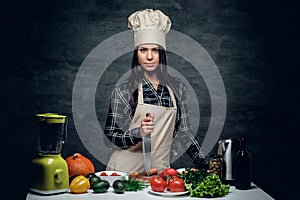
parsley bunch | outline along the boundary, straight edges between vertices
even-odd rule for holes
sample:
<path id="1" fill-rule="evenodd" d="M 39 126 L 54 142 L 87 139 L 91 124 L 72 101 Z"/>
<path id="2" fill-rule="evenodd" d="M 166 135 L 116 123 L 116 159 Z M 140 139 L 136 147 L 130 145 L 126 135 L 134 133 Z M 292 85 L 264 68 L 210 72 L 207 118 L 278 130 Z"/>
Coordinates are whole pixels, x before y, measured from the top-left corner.
<path id="1" fill-rule="evenodd" d="M 185 168 L 185 170 L 182 174 L 178 174 L 178 178 L 179 177 L 184 180 L 185 183 L 188 187 L 189 188 L 193 189 L 197 187 L 198 183 L 203 181 L 204 179 L 208 174 L 207 170 L 203 169 L 199 169 L 195 170 L 196 169 L 192 166 Z"/>
<path id="2" fill-rule="evenodd" d="M 135 179 L 131 178 L 127 179 L 129 180 L 123 180 L 123 181 L 125 184 L 125 191 L 134 191 L 134 192 L 142 190 L 147 187 L 149 186 L 145 183 Z"/>

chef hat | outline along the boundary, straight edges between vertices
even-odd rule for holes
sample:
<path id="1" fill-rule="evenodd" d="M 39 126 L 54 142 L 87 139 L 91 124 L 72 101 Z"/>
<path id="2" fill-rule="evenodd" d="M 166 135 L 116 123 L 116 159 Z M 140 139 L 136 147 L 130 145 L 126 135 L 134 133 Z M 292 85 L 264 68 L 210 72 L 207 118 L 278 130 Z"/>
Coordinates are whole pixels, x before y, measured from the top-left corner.
<path id="1" fill-rule="evenodd" d="M 134 46 L 136 47 L 141 44 L 146 43 L 154 43 L 159 45 L 166 49 L 166 45 L 165 40 L 166 35 L 169 31 L 171 26 L 171 22 L 168 16 L 167 16 L 159 10 L 146 9 L 144 10 L 138 11 L 132 14 L 128 17 L 128 27 L 133 30 L 134 36 Z"/>

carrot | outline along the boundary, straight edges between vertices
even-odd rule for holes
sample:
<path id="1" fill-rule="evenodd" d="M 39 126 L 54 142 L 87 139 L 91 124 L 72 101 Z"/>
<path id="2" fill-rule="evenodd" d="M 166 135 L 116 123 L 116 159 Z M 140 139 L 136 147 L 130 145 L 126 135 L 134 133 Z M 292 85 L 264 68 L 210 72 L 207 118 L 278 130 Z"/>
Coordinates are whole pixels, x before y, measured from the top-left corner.
<path id="1" fill-rule="evenodd" d="M 154 168 L 150 169 L 150 171 L 149 175 L 154 175 L 158 173 L 158 169 L 157 168 Z"/>
<path id="2" fill-rule="evenodd" d="M 143 176 L 147 176 L 148 175 L 147 172 L 136 172 L 129 174 L 129 177 L 134 177 Z M 154 175 L 156 175 L 158 173 L 158 169 L 156 168 L 151 168 L 149 174 L 149 176 Z"/>

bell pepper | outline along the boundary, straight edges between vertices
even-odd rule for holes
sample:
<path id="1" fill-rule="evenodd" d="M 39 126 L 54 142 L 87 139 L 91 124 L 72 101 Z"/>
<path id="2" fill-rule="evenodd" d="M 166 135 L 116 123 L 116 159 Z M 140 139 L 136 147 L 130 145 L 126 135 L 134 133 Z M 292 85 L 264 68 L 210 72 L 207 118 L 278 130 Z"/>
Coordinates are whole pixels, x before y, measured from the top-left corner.
<path id="1" fill-rule="evenodd" d="M 77 194 L 86 193 L 90 187 L 90 184 L 88 178 L 87 178 L 82 175 L 78 175 L 80 176 L 76 176 L 72 181 L 70 185 L 70 192 L 73 193 Z"/>

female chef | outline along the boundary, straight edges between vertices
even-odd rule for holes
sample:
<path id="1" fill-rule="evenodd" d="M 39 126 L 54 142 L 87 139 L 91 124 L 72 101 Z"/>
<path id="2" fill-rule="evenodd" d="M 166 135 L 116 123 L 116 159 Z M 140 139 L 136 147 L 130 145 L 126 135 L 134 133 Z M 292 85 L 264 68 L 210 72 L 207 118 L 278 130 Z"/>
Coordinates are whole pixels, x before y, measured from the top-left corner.
<path id="1" fill-rule="evenodd" d="M 133 54 L 131 74 L 127 80 L 116 86 L 111 97 L 109 111 L 106 122 L 104 132 L 113 145 L 114 149 L 107 166 L 107 170 L 113 170 L 124 171 L 129 173 L 138 172 L 145 172 L 142 143 L 142 137 L 151 137 L 151 168 L 156 168 L 160 171 L 166 168 L 170 167 L 170 161 L 172 149 L 173 138 L 178 134 L 179 140 L 186 148 L 186 152 L 189 156 L 195 167 L 200 167 L 205 161 L 201 148 L 191 132 L 187 111 L 187 102 L 186 89 L 182 82 L 178 79 L 170 76 L 167 71 L 166 50 L 165 38 L 171 26 L 171 22 L 169 18 L 159 10 L 146 9 L 133 13 L 128 19 L 128 27 L 134 32 L 134 43 L 135 49 Z"/>

